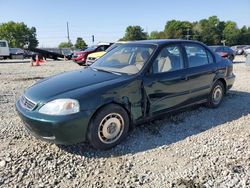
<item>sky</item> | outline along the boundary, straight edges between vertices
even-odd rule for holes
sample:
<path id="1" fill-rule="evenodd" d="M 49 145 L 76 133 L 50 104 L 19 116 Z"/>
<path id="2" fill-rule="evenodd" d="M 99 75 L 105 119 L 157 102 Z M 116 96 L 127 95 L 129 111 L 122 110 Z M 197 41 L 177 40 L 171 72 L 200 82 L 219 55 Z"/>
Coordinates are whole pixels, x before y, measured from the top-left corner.
<path id="1" fill-rule="evenodd" d="M 123 37 L 127 26 L 132 25 L 140 25 L 146 32 L 156 31 L 162 31 L 167 21 L 173 19 L 185 21 L 195 21 L 215 15 L 221 20 L 226 21 L 231 20 L 236 22 L 239 28 L 245 25 L 250 27 L 250 0 L 240 0 L 236 1 L 224 0 L 174 0 L 156 0 L 152 1 L 146 0 L 128 0 L 124 1 L 114 0 L 95 0 L 91 1 L 77 0 L 39 0 L 0 0 L 0 23 L 9 22 L 7 21 L 23 22 L 29 27 L 36 27 L 40 47 L 57 47 L 59 43 L 67 41 L 67 21 L 69 25 L 69 32 L 71 41 L 75 43 L 77 37 L 82 37 L 90 46 L 92 43 L 92 35 L 95 35 L 95 43 L 102 42 L 113 42 L 118 40 Z"/>

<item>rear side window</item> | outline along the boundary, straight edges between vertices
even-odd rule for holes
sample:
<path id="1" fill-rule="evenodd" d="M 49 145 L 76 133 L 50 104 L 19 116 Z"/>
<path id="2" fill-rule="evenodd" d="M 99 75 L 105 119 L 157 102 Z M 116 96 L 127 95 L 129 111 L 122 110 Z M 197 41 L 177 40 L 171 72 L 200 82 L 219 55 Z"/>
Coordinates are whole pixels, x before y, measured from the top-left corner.
<path id="1" fill-rule="evenodd" d="M 187 55 L 188 59 L 189 67 L 195 67 L 205 65 L 213 62 L 213 60 L 212 55 L 208 52 L 201 46 L 197 44 L 187 44 L 186 43 L 185 48 Z"/>
<path id="2" fill-rule="evenodd" d="M 7 47 L 6 42 L 0 42 L 0 47 Z"/>

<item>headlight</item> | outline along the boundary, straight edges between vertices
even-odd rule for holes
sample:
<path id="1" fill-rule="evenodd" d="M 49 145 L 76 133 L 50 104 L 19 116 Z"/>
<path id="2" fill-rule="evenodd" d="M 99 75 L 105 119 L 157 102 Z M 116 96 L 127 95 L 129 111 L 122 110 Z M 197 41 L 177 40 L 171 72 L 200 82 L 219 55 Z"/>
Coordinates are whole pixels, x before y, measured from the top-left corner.
<path id="1" fill-rule="evenodd" d="M 80 111 L 80 106 L 78 101 L 73 99 L 57 99 L 47 103 L 39 109 L 39 112 L 43 114 L 54 115 L 65 115 L 72 114 L 76 113 Z"/>

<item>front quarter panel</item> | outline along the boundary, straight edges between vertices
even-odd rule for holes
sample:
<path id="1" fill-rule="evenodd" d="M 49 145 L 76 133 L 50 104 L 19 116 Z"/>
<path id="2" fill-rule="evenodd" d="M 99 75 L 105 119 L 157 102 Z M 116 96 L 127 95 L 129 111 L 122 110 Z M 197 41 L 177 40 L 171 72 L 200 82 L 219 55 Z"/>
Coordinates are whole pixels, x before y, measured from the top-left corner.
<path id="1" fill-rule="evenodd" d="M 56 98 L 68 98 L 72 96 L 80 102 L 80 107 L 81 111 L 86 111 L 90 110 L 94 112 L 91 116 L 102 107 L 106 105 L 111 103 L 115 103 L 119 104 L 125 108 L 129 112 L 132 121 L 136 121 L 137 119 L 141 118 L 142 114 L 142 100 L 141 89 L 142 85 L 141 79 L 138 79 L 133 76 L 122 76 L 118 79 L 109 81 L 85 87 L 56 96 Z"/>

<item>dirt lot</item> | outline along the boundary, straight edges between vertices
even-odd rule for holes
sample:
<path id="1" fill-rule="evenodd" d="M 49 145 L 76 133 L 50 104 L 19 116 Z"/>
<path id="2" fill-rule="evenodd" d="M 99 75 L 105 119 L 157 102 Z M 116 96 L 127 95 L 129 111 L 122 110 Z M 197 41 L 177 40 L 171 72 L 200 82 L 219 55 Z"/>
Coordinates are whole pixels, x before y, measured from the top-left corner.
<path id="1" fill-rule="evenodd" d="M 151 125 L 145 124 L 135 128 L 124 142 L 117 147 L 109 151 L 96 151 L 87 145 L 63 146 L 58 146 L 40 141 L 29 135 L 15 111 L 15 101 L 26 88 L 42 78 L 62 72 L 82 68 L 71 62 L 49 62 L 39 67 L 32 67 L 27 63 L 0 63 L 0 164 L 0 187 L 250 187 L 250 67 L 245 66 L 243 57 L 237 57 L 234 69 L 237 78 L 234 86 L 218 109 L 208 109 L 200 106 L 172 115 L 167 115 L 165 119 L 156 120 Z"/>

